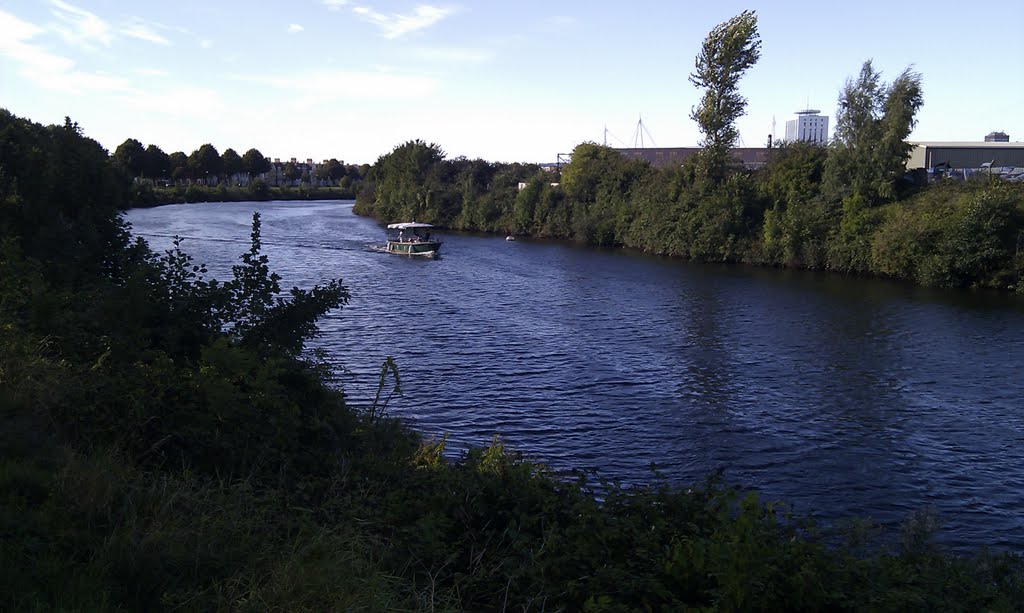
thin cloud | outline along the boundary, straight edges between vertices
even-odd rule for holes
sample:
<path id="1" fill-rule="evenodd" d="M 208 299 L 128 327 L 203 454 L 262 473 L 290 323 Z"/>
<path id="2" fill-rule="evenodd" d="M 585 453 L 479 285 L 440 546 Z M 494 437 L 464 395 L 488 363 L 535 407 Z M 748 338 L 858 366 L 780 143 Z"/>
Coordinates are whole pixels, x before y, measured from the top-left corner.
<path id="1" fill-rule="evenodd" d="M 71 59 L 51 53 L 40 47 L 33 45 L 27 42 L 42 30 L 7 13 L 0 12 L 0 55 L 10 59 L 21 66 L 21 72 L 26 76 L 33 79 L 37 75 L 47 77 L 38 79 L 43 82 L 52 80 L 51 75 L 65 73 L 73 68 L 74 63 Z"/>
<path id="2" fill-rule="evenodd" d="M 40 46 L 31 43 L 32 39 L 45 32 L 43 28 L 22 20 L 8 13 L 0 11 L 0 55 L 13 61 L 20 68 L 19 73 L 44 89 L 74 93 L 85 91 L 125 91 L 130 88 L 127 80 L 102 73 L 88 73 L 76 69 L 74 60 L 51 52 Z"/>
<path id="3" fill-rule="evenodd" d="M 31 23 L 24 21 L 13 15 L 0 10 L 0 48 L 10 45 L 28 40 L 43 32 L 43 29 Z"/>
<path id="4" fill-rule="evenodd" d="M 358 6 L 353 8 L 353 12 L 363 19 L 379 27 L 384 37 L 390 39 L 397 38 L 412 32 L 430 27 L 454 12 L 454 9 L 437 7 L 428 5 L 420 5 L 415 8 L 413 14 L 401 14 L 393 13 L 389 15 L 377 12 L 368 7 Z"/>
<path id="5" fill-rule="evenodd" d="M 303 31 L 305 28 L 301 25 L 293 23 L 288 26 L 287 30 L 289 34 L 295 34 Z"/>
<path id="6" fill-rule="evenodd" d="M 47 29 L 58 34 L 68 45 L 93 50 L 99 47 L 110 47 L 118 37 L 131 38 L 165 46 L 171 45 L 171 41 L 158 31 L 170 29 L 159 24 L 151 23 L 139 18 L 133 18 L 122 24 L 114 26 L 94 13 L 60 0 L 51 0 L 51 13 L 58 21 L 49 25 Z"/>
<path id="7" fill-rule="evenodd" d="M 222 111 L 225 106 L 216 92 L 198 88 L 179 88 L 163 90 L 141 89 L 124 77 L 103 72 L 90 72 L 79 69 L 73 59 L 54 53 L 35 43 L 34 39 L 46 33 L 45 29 L 0 10 L 0 56 L 16 65 L 19 73 L 42 89 L 76 95 L 93 93 L 113 96 L 134 109 L 146 109 L 176 116 L 212 116 Z M 135 72 L 153 76 L 164 74 L 160 70 L 150 69 Z"/>
<path id="8" fill-rule="evenodd" d="M 68 44 L 92 49 L 97 45 L 108 46 L 114 41 L 114 31 L 108 23 L 96 15 L 78 7 L 71 5 L 60 0 L 52 0 L 52 6 L 51 13 L 61 22 L 53 25 L 52 29 L 60 35 Z"/>
<path id="9" fill-rule="evenodd" d="M 323 5 L 330 11 L 340 11 L 344 6 L 348 4 L 348 0 L 323 0 Z"/>
<path id="10" fill-rule="evenodd" d="M 156 31 L 152 25 L 146 23 L 141 20 L 136 19 L 122 26 L 118 30 L 118 34 L 123 36 L 166 46 L 172 45 L 170 41 Z"/>

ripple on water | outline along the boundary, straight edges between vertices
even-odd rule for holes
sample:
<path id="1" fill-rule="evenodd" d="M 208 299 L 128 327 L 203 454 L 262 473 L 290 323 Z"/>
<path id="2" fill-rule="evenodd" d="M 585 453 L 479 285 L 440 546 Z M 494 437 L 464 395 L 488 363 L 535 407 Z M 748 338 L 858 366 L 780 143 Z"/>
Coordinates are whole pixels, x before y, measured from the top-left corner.
<path id="1" fill-rule="evenodd" d="M 183 247 L 222 280 L 247 246 L 252 210 L 262 213 L 264 248 L 284 287 L 307 286 L 340 277 L 353 293 L 348 307 L 321 320 L 322 335 L 311 344 L 326 351 L 351 402 L 368 406 L 376 390 L 382 359 L 393 355 L 400 368 L 404 394 L 387 408 L 431 437 L 448 433 L 451 452 L 486 443 L 497 433 L 514 447 L 557 468 L 593 468 L 629 484 L 651 479 L 650 464 L 676 483 L 693 483 L 714 471 L 827 523 L 858 514 L 893 526 L 920 508 L 932 508 L 945 523 L 941 537 L 957 547 L 983 544 L 1024 551 L 1024 377 L 1024 302 L 1014 298 L 928 291 L 891 284 L 767 270 L 695 266 L 675 261 L 552 243 L 449 234 L 442 257 L 436 261 L 408 260 L 367 251 L 366 245 L 380 241 L 383 232 L 375 222 L 352 215 L 350 205 L 324 202 L 176 205 L 128 212 L 134 231 L 158 250 L 168 248 L 174 235 L 185 237 Z"/>

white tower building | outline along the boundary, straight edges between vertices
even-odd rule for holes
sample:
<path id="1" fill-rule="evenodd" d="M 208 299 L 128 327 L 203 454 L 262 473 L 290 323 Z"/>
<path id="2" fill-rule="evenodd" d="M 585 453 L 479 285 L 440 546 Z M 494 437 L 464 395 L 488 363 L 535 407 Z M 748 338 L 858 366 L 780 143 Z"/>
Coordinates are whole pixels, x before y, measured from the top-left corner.
<path id="1" fill-rule="evenodd" d="M 790 142 L 803 141 L 824 145 L 828 143 L 828 117 L 820 115 L 820 110 L 808 109 L 796 112 L 797 118 L 786 122 L 786 141 Z"/>

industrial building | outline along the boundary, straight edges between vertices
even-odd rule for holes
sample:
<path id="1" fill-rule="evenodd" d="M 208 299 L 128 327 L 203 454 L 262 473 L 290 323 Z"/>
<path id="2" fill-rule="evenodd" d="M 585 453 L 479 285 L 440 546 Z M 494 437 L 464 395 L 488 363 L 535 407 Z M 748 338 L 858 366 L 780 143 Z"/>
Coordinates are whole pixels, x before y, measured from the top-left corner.
<path id="1" fill-rule="evenodd" d="M 944 168 L 963 169 L 972 169 L 994 167 L 1024 167 L 1024 142 L 1009 142 L 991 141 L 989 142 L 925 142 L 911 143 L 914 147 L 907 164 L 907 170 Z"/>

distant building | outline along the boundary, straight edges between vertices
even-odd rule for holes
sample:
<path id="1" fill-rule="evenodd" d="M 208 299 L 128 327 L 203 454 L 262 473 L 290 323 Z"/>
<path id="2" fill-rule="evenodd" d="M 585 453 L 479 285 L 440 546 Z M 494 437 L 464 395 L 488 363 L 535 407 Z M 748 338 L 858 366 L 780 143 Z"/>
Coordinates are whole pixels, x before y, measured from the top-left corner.
<path id="1" fill-rule="evenodd" d="M 828 117 L 820 115 L 820 111 L 815 109 L 809 109 L 796 112 L 797 118 L 786 122 L 786 142 L 804 141 L 824 145 L 828 143 Z"/>
<path id="2" fill-rule="evenodd" d="M 1000 131 L 1001 132 L 992 132 L 985 136 L 984 141 L 987 142 L 1009 142 L 1009 135 L 1005 133 Z"/>
<path id="3" fill-rule="evenodd" d="M 930 169 L 940 168 L 971 169 L 990 167 L 1024 167 L 1024 143 L 1012 143 L 1000 141 L 983 142 L 924 142 L 910 143 L 914 146 L 907 164 L 907 170 L 919 168 Z"/>

